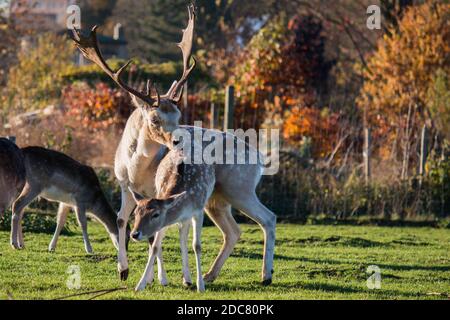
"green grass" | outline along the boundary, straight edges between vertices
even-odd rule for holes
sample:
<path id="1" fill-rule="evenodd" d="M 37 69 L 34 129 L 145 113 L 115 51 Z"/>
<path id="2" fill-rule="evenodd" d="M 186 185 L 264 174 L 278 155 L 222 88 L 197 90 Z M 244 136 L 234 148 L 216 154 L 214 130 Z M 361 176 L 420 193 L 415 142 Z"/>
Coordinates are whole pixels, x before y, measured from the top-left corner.
<path id="1" fill-rule="evenodd" d="M 135 293 L 133 289 L 143 271 L 147 257 L 147 243 L 129 243 L 130 276 L 126 283 L 121 283 L 116 272 L 116 253 L 104 229 L 98 223 L 92 222 L 88 225 L 95 254 L 85 255 L 80 231 L 76 229 L 73 235 L 61 236 L 56 253 L 47 252 L 47 247 L 52 235 L 27 232 L 25 236 L 26 250 L 15 251 L 9 247 L 9 234 L 4 231 L 0 232 L 0 299 L 7 299 L 7 292 L 15 299 L 51 299 L 71 294 L 127 285 L 129 289 L 108 294 L 99 298 L 108 299 L 330 299 L 448 299 L 450 292 L 450 230 L 429 228 L 358 226 L 322 226 L 279 224 L 277 230 L 274 282 L 269 288 L 260 286 L 260 272 L 262 261 L 262 233 L 256 225 L 242 225 L 243 234 L 232 255 L 227 261 L 218 279 L 212 284 L 207 285 L 205 293 L 201 294 L 181 286 L 181 265 L 177 231 L 173 228 L 169 231 L 164 243 L 164 257 L 170 283 L 166 288 L 155 282 L 143 292 Z M 203 235 L 203 269 L 205 273 L 220 249 L 222 238 L 216 227 L 205 227 Z M 366 285 L 367 274 L 366 270 L 369 265 L 378 265 L 381 269 L 381 289 L 369 290 Z M 69 275 L 66 271 L 70 265 L 79 265 L 81 269 L 81 289 L 69 290 L 65 284 Z M 195 264 L 192 253 L 190 259 L 192 274 L 195 280 Z M 84 299 L 90 296 L 75 297 Z"/>

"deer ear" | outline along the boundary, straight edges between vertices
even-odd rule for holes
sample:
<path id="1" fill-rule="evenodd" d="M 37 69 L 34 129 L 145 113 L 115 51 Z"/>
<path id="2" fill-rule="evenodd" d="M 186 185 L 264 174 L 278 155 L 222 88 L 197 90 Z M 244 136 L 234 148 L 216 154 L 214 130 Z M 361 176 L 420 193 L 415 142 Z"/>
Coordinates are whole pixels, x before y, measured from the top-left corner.
<path id="1" fill-rule="evenodd" d="M 183 199 L 184 199 L 187 193 L 185 190 L 184 192 L 170 196 L 170 197 L 164 200 L 164 205 L 166 209 L 166 210 L 171 208 L 175 206 Z"/>
<path id="2" fill-rule="evenodd" d="M 134 191 L 129 187 L 129 191 L 131 192 L 133 197 L 136 202 L 138 202 L 145 199 L 146 198 L 142 195 Z"/>
<path id="3" fill-rule="evenodd" d="M 144 105 L 143 101 L 134 95 L 130 93 L 130 96 L 132 101 L 132 105 L 137 108 L 142 108 Z"/>

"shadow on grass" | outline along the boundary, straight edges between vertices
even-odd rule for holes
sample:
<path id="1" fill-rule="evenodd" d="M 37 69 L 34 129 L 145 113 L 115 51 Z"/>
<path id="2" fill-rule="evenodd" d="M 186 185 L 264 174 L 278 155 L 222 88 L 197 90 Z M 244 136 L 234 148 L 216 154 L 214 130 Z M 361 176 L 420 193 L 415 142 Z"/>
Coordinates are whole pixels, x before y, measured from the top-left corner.
<path id="1" fill-rule="evenodd" d="M 417 265 L 397 265 L 393 264 L 377 263 L 373 261 L 367 264 L 372 264 L 376 265 L 382 269 L 387 269 L 401 271 L 409 271 L 420 270 L 431 271 L 446 272 L 450 271 L 450 265 L 433 265 L 429 266 Z M 316 259 L 312 258 L 302 257 L 300 261 L 313 263 L 316 264 L 340 264 L 357 263 L 361 263 L 361 261 L 346 261 L 344 262 L 336 260 L 328 259 Z"/>
<path id="2" fill-rule="evenodd" d="M 332 293 L 355 294 L 369 294 L 374 296 L 375 299 L 381 296 L 385 296 L 390 298 L 394 296 L 399 298 L 406 297 L 416 297 L 420 296 L 420 293 L 404 292 L 396 290 L 387 290 L 381 289 L 371 290 L 362 287 L 360 288 L 348 286 L 332 284 L 320 282 L 318 283 L 305 283 L 301 285 L 302 290 L 303 289 L 315 291 L 324 291 Z"/>
<path id="3" fill-rule="evenodd" d="M 256 260 L 261 260 L 262 262 L 263 256 L 261 253 L 257 253 L 244 250 L 245 249 L 235 248 L 232 253 L 231 256 L 237 258 L 246 258 Z M 295 257 L 277 254 L 274 255 L 274 260 L 295 261 L 301 261 L 304 259 L 300 257 Z"/>
<path id="4" fill-rule="evenodd" d="M 423 270 L 428 271 L 449 272 L 450 270 L 450 265 L 434 265 L 430 266 L 414 265 L 403 265 L 383 264 L 377 264 L 380 268 L 384 268 L 394 270 L 406 271 Z"/>
<path id="5" fill-rule="evenodd" d="M 383 269 L 388 269 L 398 271 L 409 271 L 420 270 L 442 272 L 450 272 L 450 265 L 430 265 L 426 266 L 422 265 L 399 265 L 393 264 L 379 263 L 372 261 L 367 263 L 367 265 L 373 264 L 378 266 Z M 354 263 L 357 264 L 361 264 L 361 260 L 353 261 L 342 261 L 330 259 L 319 259 L 304 257 L 295 257 L 277 254 L 274 255 L 274 260 L 283 261 L 293 261 L 306 262 L 323 265 L 323 264 L 338 265 L 345 265 Z M 233 257 L 242 258 L 247 258 L 257 260 L 263 260 L 263 255 L 259 253 L 251 252 L 241 249 L 236 248 L 232 254 Z"/>
<path id="6" fill-rule="evenodd" d="M 375 298 L 379 298 L 383 297 L 388 298 L 416 298 L 421 296 L 420 293 L 397 291 L 399 290 L 386 290 L 382 289 L 372 290 L 362 287 L 357 287 L 345 285 L 340 285 L 321 282 L 307 283 L 300 281 L 297 283 L 277 283 L 276 278 L 270 286 L 263 286 L 257 281 L 240 285 L 225 283 L 215 283 L 207 284 L 207 290 L 213 292 L 236 291 L 236 290 L 243 291 L 268 291 L 266 292 L 293 290 L 321 291 L 330 293 L 351 294 L 369 294 Z"/>
<path id="7" fill-rule="evenodd" d="M 293 246 L 309 244 L 318 245 L 337 245 L 351 247 L 386 247 L 390 245 L 389 243 L 385 243 L 381 242 L 358 237 L 344 237 L 335 235 L 326 238 L 322 238 L 313 236 L 307 238 L 295 239 L 280 239 L 276 240 L 276 245 L 295 245 Z M 256 241 L 252 244 L 263 244 L 263 241 Z"/>

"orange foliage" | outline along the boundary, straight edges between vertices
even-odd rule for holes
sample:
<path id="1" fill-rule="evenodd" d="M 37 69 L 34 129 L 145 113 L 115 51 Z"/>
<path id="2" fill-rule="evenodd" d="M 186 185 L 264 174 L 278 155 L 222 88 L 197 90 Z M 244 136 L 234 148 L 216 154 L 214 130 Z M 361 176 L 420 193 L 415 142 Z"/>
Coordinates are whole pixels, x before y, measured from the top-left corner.
<path id="1" fill-rule="evenodd" d="M 283 135 L 289 142 L 297 144 L 305 137 L 311 137 L 313 144 L 313 155 L 316 156 L 323 157 L 332 151 L 332 143 L 335 139 L 337 132 L 339 115 L 335 113 L 329 113 L 327 109 L 320 110 L 312 107 L 293 107 L 288 114 L 285 121 L 283 129 Z"/>
<path id="2" fill-rule="evenodd" d="M 84 127 L 95 130 L 100 129 L 104 129 L 112 125 L 121 124 L 125 122 L 133 108 L 129 96 L 119 89 L 112 89 L 106 84 L 101 82 L 96 84 L 95 88 L 91 88 L 85 83 L 78 83 L 64 88 L 63 93 L 63 100 L 67 109 L 68 115 L 70 115 Z"/>
<path id="3" fill-rule="evenodd" d="M 357 101 L 360 108 L 367 110 L 367 121 L 375 129 L 374 134 L 380 137 L 386 137 L 391 140 L 389 136 L 397 134 L 397 128 L 402 130 L 406 127 L 408 111 L 411 107 L 414 116 L 411 130 L 415 130 L 430 118 L 430 109 L 429 93 L 433 86 L 436 73 L 442 69 L 446 74 L 450 74 L 450 26 L 449 22 L 450 4 L 429 1 L 424 4 L 410 7 L 405 13 L 398 25 L 398 30 L 394 28 L 379 42 L 378 49 L 368 62 L 368 70 L 363 73 L 365 80 L 360 96 Z"/>

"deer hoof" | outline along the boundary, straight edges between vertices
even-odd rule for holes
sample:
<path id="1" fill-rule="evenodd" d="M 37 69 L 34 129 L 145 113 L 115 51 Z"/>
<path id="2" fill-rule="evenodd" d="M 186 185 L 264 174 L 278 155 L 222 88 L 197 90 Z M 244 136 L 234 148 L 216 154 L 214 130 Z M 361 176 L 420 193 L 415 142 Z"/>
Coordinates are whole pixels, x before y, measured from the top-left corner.
<path id="1" fill-rule="evenodd" d="M 210 273 L 206 273 L 208 274 L 205 274 L 203 278 L 206 283 L 211 283 L 217 278 Z"/>
<path id="2" fill-rule="evenodd" d="M 123 281 L 127 280 L 129 272 L 129 269 L 124 269 L 126 270 L 123 270 L 119 272 L 120 274 L 120 280 Z"/>
<path id="3" fill-rule="evenodd" d="M 11 247 L 16 250 L 20 250 L 24 247 L 22 247 L 17 243 L 11 243 Z"/>
<path id="4" fill-rule="evenodd" d="M 192 282 L 187 281 L 183 280 L 183 286 L 187 288 L 193 287 L 192 286 Z"/>
<path id="5" fill-rule="evenodd" d="M 139 284 L 135 287 L 135 291 L 137 292 L 142 291 L 146 288 L 146 284 L 145 282 L 143 283 L 137 283 Z"/>
<path id="6" fill-rule="evenodd" d="M 161 279 L 159 279 L 160 284 L 163 286 L 167 286 L 168 284 L 168 280 L 165 278 Z"/>
<path id="7" fill-rule="evenodd" d="M 197 291 L 198 293 L 202 293 L 205 292 L 205 288 L 204 284 L 202 285 L 201 285 L 197 287 Z"/>

